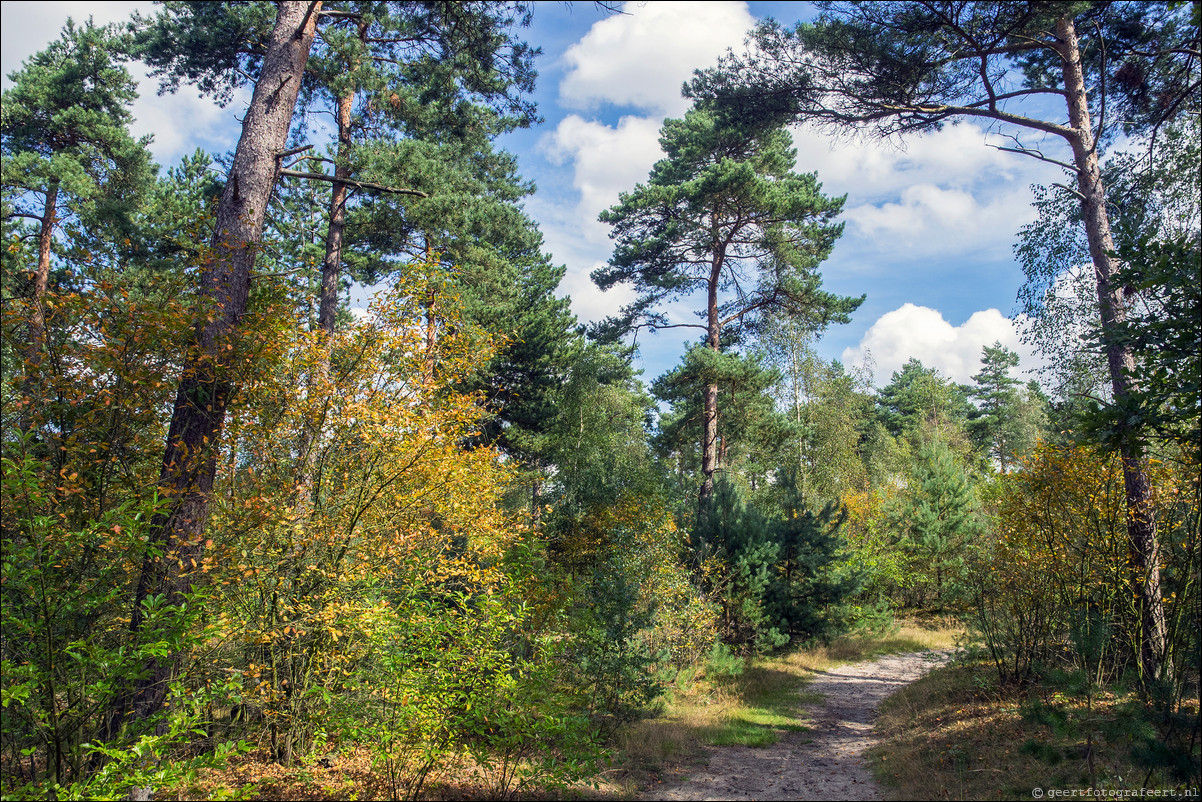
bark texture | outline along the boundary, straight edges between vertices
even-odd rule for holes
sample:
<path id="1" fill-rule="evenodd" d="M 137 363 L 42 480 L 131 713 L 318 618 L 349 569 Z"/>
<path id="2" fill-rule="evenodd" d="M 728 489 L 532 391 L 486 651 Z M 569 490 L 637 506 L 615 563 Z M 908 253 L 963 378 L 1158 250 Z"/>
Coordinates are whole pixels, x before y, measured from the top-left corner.
<path id="1" fill-rule="evenodd" d="M 29 368 L 32 374 L 40 362 L 45 338 L 45 297 L 48 291 L 52 243 L 54 230 L 57 222 L 57 202 L 59 191 L 58 182 L 52 182 L 46 192 L 42 219 L 40 223 L 38 239 L 38 258 L 34 278 L 34 300 L 29 327 L 28 360 L 32 362 Z"/>
<path id="2" fill-rule="evenodd" d="M 278 175 L 277 153 L 284 147 L 315 30 L 320 2 L 281 2 L 217 214 L 216 229 L 201 277 L 203 294 L 211 307 L 207 318 L 198 324 L 177 393 L 160 476 L 160 491 L 169 503 L 155 518 L 150 527 L 150 551 L 144 561 L 130 626 L 135 633 L 143 624 L 143 601 L 150 595 L 162 594 L 169 605 L 180 605 L 204 553 L 203 537 L 214 483 L 219 441 L 232 388 L 231 367 L 236 355 L 236 336 L 247 309 L 252 270 L 262 233 L 265 211 Z M 131 693 L 118 703 L 114 722 L 118 727 L 125 716 L 143 720 L 161 710 L 178 656 L 153 659 Z"/>
<path id="3" fill-rule="evenodd" d="M 1073 19 L 1065 16 L 1057 22 L 1057 37 L 1061 55 L 1070 122 L 1074 135 L 1068 138 L 1072 148 L 1089 248 L 1094 267 L 1100 320 L 1103 332 L 1114 331 L 1125 319 L 1125 307 L 1120 288 L 1114 285 L 1113 241 L 1105 202 L 1106 198 L 1093 135 L 1078 40 Z M 1136 438 L 1123 436 L 1121 449 L 1127 510 L 1128 548 L 1131 559 L 1133 589 L 1140 602 L 1142 641 L 1140 645 L 1142 670 L 1146 677 L 1159 676 L 1163 667 L 1166 644 L 1166 624 L 1160 585 L 1159 554 L 1154 505 L 1142 447 Z M 1113 396 L 1116 402 L 1128 397 L 1133 388 L 1131 374 L 1135 365 L 1133 354 L 1127 345 L 1110 339 L 1106 344 L 1106 355 Z"/>
<path id="4" fill-rule="evenodd" d="M 707 383 L 704 392 L 704 404 L 702 434 L 702 466 L 703 480 L 699 494 L 699 501 L 703 516 L 714 491 L 714 475 L 718 467 L 718 442 L 717 421 L 718 387 L 716 383 Z M 726 255 L 722 249 L 716 248 L 712 257 L 710 274 L 707 289 L 707 346 L 717 354 L 720 349 L 720 325 L 717 295 L 720 276 Z"/>

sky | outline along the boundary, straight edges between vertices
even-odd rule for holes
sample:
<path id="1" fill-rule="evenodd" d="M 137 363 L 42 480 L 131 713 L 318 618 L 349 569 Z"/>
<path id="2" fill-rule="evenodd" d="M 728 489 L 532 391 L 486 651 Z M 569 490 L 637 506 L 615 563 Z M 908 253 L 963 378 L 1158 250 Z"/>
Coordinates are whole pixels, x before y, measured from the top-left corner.
<path id="1" fill-rule="evenodd" d="M 1058 167 L 988 146 L 1003 143 L 997 130 L 966 122 L 899 143 L 836 141 L 810 130 L 792 129 L 799 172 L 816 172 L 826 195 L 845 195 L 844 234 L 821 269 L 826 291 L 867 298 L 849 324 L 830 327 L 816 345 L 822 357 L 869 368 L 878 387 L 912 357 L 966 384 L 979 369 L 982 347 L 999 341 L 1021 355 L 1016 377 L 1031 378 L 1040 360 L 1021 340 L 1015 297 L 1024 277 L 1011 252 L 1019 229 L 1033 219 L 1031 185 L 1063 180 Z M 541 48 L 535 94 L 543 124 L 504 136 L 499 145 L 517 156 L 522 175 L 538 186 L 524 206 L 539 224 L 553 261 L 567 268 L 558 294 L 571 297 L 573 310 L 582 321 L 602 320 L 634 297 L 626 286 L 602 294 L 588 276 L 612 254 L 608 228 L 596 216 L 646 177 L 659 157 L 658 132 L 665 118 L 682 116 L 689 106 L 679 89 L 695 70 L 711 66 L 729 47 L 741 52 L 746 32 L 766 16 L 790 25 L 814 13 L 806 2 L 655 2 L 625 2 L 616 14 L 587 2 L 537 4 L 525 40 Z M 247 93 L 223 109 L 186 86 L 176 95 L 158 96 L 156 82 L 132 64 L 142 94 L 133 109 L 136 135 L 152 134 L 151 152 L 165 169 L 200 147 L 216 155 L 233 149 Z M 56 37 L 68 16 L 101 24 L 126 20 L 135 9 L 152 14 L 153 4 L 142 2 L 6 2 L 0 4 L 0 66 L 6 89 L 10 72 Z M 637 361 L 647 382 L 671 368 L 680 358 L 692 330 L 675 329 L 640 335 Z M 673 302 L 666 311 L 673 322 L 696 323 L 697 298 Z"/>

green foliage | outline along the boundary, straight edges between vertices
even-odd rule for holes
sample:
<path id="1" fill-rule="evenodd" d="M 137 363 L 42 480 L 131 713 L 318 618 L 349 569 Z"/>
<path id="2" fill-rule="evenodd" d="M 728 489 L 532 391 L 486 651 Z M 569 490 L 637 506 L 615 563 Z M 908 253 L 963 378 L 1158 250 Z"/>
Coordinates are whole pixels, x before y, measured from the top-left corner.
<path id="1" fill-rule="evenodd" d="M 142 606 L 153 637 L 129 638 L 124 614 L 145 546 L 146 527 L 159 504 L 156 498 L 116 505 L 92 519 L 75 521 L 54 512 L 64 487 L 47 487 L 41 461 L 20 453 L 19 447 L 7 450 L 2 465 L 3 560 L 0 564 L 5 597 L 0 613 L 3 636 L 3 719 L 5 765 L 26 782 L 24 794 L 63 793 L 84 799 L 137 783 L 143 772 L 158 773 L 157 757 L 188 740 L 199 720 L 193 707 L 184 719 L 184 706 L 158 712 L 137 729 L 122 733 L 122 723 L 106 720 L 109 700 L 141 678 L 148 658 L 196 646 L 203 637 L 202 616 L 208 598 L 198 592 L 182 607 L 167 605 L 162 597 L 148 597 Z M 169 734 L 153 733 L 160 722 Z"/>
<path id="2" fill-rule="evenodd" d="M 845 630 L 851 621 L 847 601 L 860 590 L 863 577 L 850 567 L 841 528 L 847 515 L 836 503 L 827 503 L 817 514 L 805 508 L 793 472 L 779 471 L 775 478 L 777 498 L 758 506 L 745 503 L 734 485 L 726 480 L 719 482 L 713 500 L 698 522 L 697 540 L 705 544 L 700 576 L 709 593 L 721 603 L 724 642 L 745 652 L 772 650 L 791 641 L 827 640 Z"/>
<path id="3" fill-rule="evenodd" d="M 126 130 L 133 119 L 129 107 L 136 98 L 136 82 L 119 62 L 118 43 L 107 29 L 95 27 L 90 21 L 80 28 L 69 20 L 57 41 L 35 55 L 13 74 L 13 86 L 4 92 L 0 125 L 3 135 L 3 185 L 6 226 L 10 211 L 41 217 L 48 211 L 53 216 L 55 200 L 49 200 L 50 209 L 40 208 L 31 195 L 46 203 L 47 195 L 61 193 L 59 219 L 80 215 L 91 226 L 128 225 L 129 207 L 153 172 L 145 141 L 135 140 Z"/>
<path id="4" fill-rule="evenodd" d="M 874 401 L 868 393 L 864 375 L 850 375 L 836 360 L 826 364 L 816 354 L 812 340 L 814 335 L 792 320 L 774 320 L 761 337 L 761 344 L 782 374 L 776 390 L 777 404 L 782 407 L 795 428 L 777 456 L 778 464 L 793 466 L 802 500 L 815 505 L 838 500 L 843 493 L 866 489 L 870 479 L 865 452 L 865 429 L 871 420 Z"/>
<path id="5" fill-rule="evenodd" d="M 704 324 L 677 324 L 703 330 L 710 355 L 689 354 L 705 378 L 700 395 L 704 410 L 698 419 L 702 502 L 712 494 L 714 478 L 732 438 L 717 443 L 720 421 L 739 418 L 718 411 L 722 404 L 715 378 L 732 366 L 721 364 L 723 344 L 730 345 L 745 331 L 755 332 L 772 313 L 804 321 L 815 331 L 834 321 L 845 322 L 864 299 L 843 298 L 823 291 L 817 270 L 843 229 L 833 222 L 844 201 L 823 196 L 815 174 L 794 174 L 795 153 L 783 128 L 748 126 L 693 108 L 683 119 L 665 121 L 660 143 L 667 156 L 653 167 L 648 183 L 620 196 L 619 204 L 602 213 L 599 219 L 612 225 L 616 246 L 608 266 L 594 271 L 593 280 L 602 290 L 629 281 L 640 296 L 593 333 L 604 340 L 614 340 L 625 332 L 646 326 L 653 330 L 667 325 L 664 313 L 656 310 L 665 302 L 704 289 L 707 305 L 699 314 Z"/>
<path id="6" fill-rule="evenodd" d="M 1028 336 L 1050 360 L 1048 371 L 1066 408 L 1061 427 L 1104 442 L 1116 442 L 1124 428 L 1145 436 L 1182 443 L 1197 440 L 1199 399 L 1192 392 L 1199 384 L 1197 329 L 1186 322 L 1197 316 L 1200 301 L 1197 293 L 1199 217 L 1198 140 L 1196 120 L 1185 120 L 1166 129 L 1144 155 L 1119 154 L 1105 164 L 1103 177 L 1113 196 L 1121 199 L 1112 212 L 1118 267 L 1112 280 L 1125 288 L 1126 312 L 1105 336 L 1094 321 L 1093 276 L 1067 266 L 1089 261 L 1078 205 L 1061 194 L 1041 189 L 1035 205 L 1040 218 L 1022 230 L 1016 251 L 1028 279 L 1019 294 L 1028 322 Z M 1103 369 L 1100 354 L 1108 341 L 1130 348 L 1136 361 L 1131 395 L 1118 404 L 1097 389 Z"/>
<path id="7" fill-rule="evenodd" d="M 565 652 L 567 683 L 575 689 L 579 706 L 607 731 L 637 715 L 662 692 L 662 677 L 698 662 L 716 641 L 715 610 L 692 584 L 680 557 L 683 550 L 680 535 L 663 501 L 630 491 L 605 504 L 585 509 L 569 520 L 553 521 L 552 556 L 565 575 L 565 607 L 568 613 L 567 630 L 572 635 Z"/>
<path id="8" fill-rule="evenodd" d="M 573 781 L 590 773 L 598 753 L 584 717 L 570 711 L 570 698 L 556 690 L 555 644 L 543 641 L 523 657 L 520 635 L 529 611 L 512 592 L 467 594 L 408 583 L 400 596 L 386 593 L 372 620 L 362 664 L 333 704 L 330 724 L 358 742 L 370 744 L 377 767 L 388 777 L 391 799 L 418 799 L 426 782 L 470 756 L 484 771 L 492 797 L 502 799 L 531 783 L 551 784 Z"/>
<path id="9" fill-rule="evenodd" d="M 967 547 L 979 528 L 976 500 L 966 472 L 945 442 L 935 438 L 921 444 L 909 481 L 889 510 L 889 526 L 896 534 L 896 544 L 906 556 L 909 579 L 903 592 L 907 604 L 913 606 L 935 605 L 941 607 L 953 599 L 953 590 L 962 571 L 962 560 Z"/>
<path id="10" fill-rule="evenodd" d="M 661 482 L 648 445 L 648 422 L 653 403 L 622 354 L 612 347 L 590 344 L 573 353 L 566 375 L 561 375 L 555 394 L 550 397 L 554 411 L 546 423 L 548 446 L 544 454 L 557 468 L 551 489 L 557 515 L 569 519 L 588 511 L 615 505 L 622 497 L 658 495 Z"/>
<path id="11" fill-rule="evenodd" d="M 1175 117 L 1198 111 L 1200 98 L 1196 77 L 1199 31 L 1184 3 L 1163 2 L 1122 5 L 1083 3 L 1018 5 L 1000 0 L 964 3 L 938 2 L 918 7 L 906 2 L 827 2 L 815 22 L 786 27 L 772 19 L 762 23 L 750 34 L 748 53 L 727 55 L 716 67 L 700 72 L 688 86 L 688 95 L 711 102 L 731 117 L 787 123 L 799 119 L 841 130 L 866 130 L 879 137 L 938 129 L 949 120 L 968 115 L 1001 118 L 1021 126 L 1038 127 L 1039 121 L 990 105 L 987 100 L 1005 91 L 1020 97 L 1063 89 L 1062 62 L 1053 44 L 1057 19 L 1069 20 L 1081 41 L 1082 67 L 1087 83 L 1100 87 L 1086 98 L 1103 143 L 1111 142 L 1120 130 L 1128 135 L 1153 131 Z M 1022 69 L 1022 81 L 1011 80 L 1006 68 L 1016 62 Z"/>
<path id="12" fill-rule="evenodd" d="M 1113 341 L 1129 347 L 1135 356 L 1135 368 L 1129 378 L 1134 388 L 1125 399 L 1096 405 L 1086 420 L 1088 433 L 1102 443 L 1117 443 L 1124 431 L 1139 432 L 1162 443 L 1174 443 L 1197 453 L 1202 446 L 1202 334 L 1194 323 L 1202 309 L 1198 277 L 1202 267 L 1202 213 L 1198 197 L 1202 189 L 1197 168 L 1202 155 L 1197 119 L 1171 127 L 1155 157 L 1143 165 L 1128 157 L 1116 157 L 1108 167 L 1125 199 L 1123 213 L 1116 221 L 1117 256 L 1120 263 L 1113 280 L 1122 284 L 1129 300 L 1125 317 L 1106 332 L 1095 326 L 1089 329 L 1089 342 L 1098 349 Z"/>
<path id="13" fill-rule="evenodd" d="M 629 280 L 641 295 L 612 323 L 625 327 L 644 324 L 653 329 L 666 325 L 666 318 L 654 309 L 664 302 L 712 285 L 713 291 L 735 291 L 706 324 L 713 329 L 735 324 L 742 328 L 770 311 L 814 321 L 819 327 L 831 321 L 844 321 L 863 299 L 842 298 L 821 291 L 816 267 L 826 258 L 843 228 L 833 222 L 844 201 L 823 196 L 815 174 L 794 174 L 795 153 L 785 130 L 742 126 L 694 108 L 683 119 L 665 121 L 660 142 L 667 156 L 655 165 L 647 182 L 620 196 L 620 203 L 599 217 L 612 226 L 616 247 L 609 266 L 595 271 L 594 280 L 603 290 Z"/>
<path id="14" fill-rule="evenodd" d="M 889 384 L 879 390 L 878 397 L 879 417 L 889 432 L 895 437 L 912 434 L 924 428 L 939 432 L 946 438 L 950 438 L 957 429 L 964 427 L 975 412 L 963 388 L 942 376 L 937 369 L 924 367 L 918 359 L 910 358 L 900 371 L 895 371 Z"/>
<path id="15" fill-rule="evenodd" d="M 836 502 L 827 502 L 817 514 L 807 509 L 795 475 L 790 471 L 780 471 L 776 480 L 782 496 L 777 508 L 782 519 L 778 519 L 776 539 L 779 546 L 774 579 L 766 594 L 766 602 L 770 617 L 780 622 L 780 628 L 796 641 L 828 640 L 845 631 L 851 622 L 847 601 L 861 591 L 864 576 L 848 565 L 847 543 L 842 530 L 848 512 Z"/>
<path id="16" fill-rule="evenodd" d="M 1022 453 L 1023 445 L 1014 443 L 1015 435 L 1006 426 L 1013 419 L 1018 403 L 1017 386 L 1020 382 L 1010 375 L 1010 370 L 1018 366 L 1019 359 L 1017 354 L 1004 347 L 999 341 L 990 346 L 984 346 L 981 371 L 972 377 L 976 385 L 971 394 L 980 402 L 980 415 L 972 423 L 970 427 L 978 443 L 984 445 L 989 456 L 997 460 L 1004 473 L 1014 453 Z"/>
<path id="17" fill-rule="evenodd" d="M 784 645 L 790 639 L 768 612 L 766 596 L 773 582 L 773 568 L 779 556 L 781 546 L 774 539 L 773 527 L 757 509 L 744 503 L 734 485 L 724 480 L 717 483 L 712 501 L 700 517 L 697 526 L 697 539 L 706 545 L 701 570 L 703 586 L 721 604 L 722 641 L 745 651 L 765 651 Z"/>
<path id="18" fill-rule="evenodd" d="M 661 416 L 655 444 L 660 455 L 669 459 L 676 470 L 686 476 L 694 476 L 703 436 L 703 390 L 708 385 L 717 385 L 722 411 L 719 420 L 719 463 L 731 477 L 745 475 L 751 483 L 758 480 L 796 432 L 788 419 L 777 410 L 769 391 L 780 381 L 780 375 L 760 354 L 745 355 L 735 352 L 720 352 L 695 344 L 686 351 L 679 366 L 653 381 L 651 390 L 657 398 L 672 405 L 671 411 Z"/>
<path id="19" fill-rule="evenodd" d="M 968 560 L 975 622 L 1003 681 L 1027 680 L 1042 667 L 1080 670 L 1096 684 L 1110 683 L 1137 669 L 1141 640 L 1140 615 L 1131 590 L 1144 580 L 1130 565 L 1123 504 L 1122 468 L 1117 458 L 1092 449 L 1045 446 L 993 489 L 993 531 L 976 543 Z M 1165 660 L 1174 666 L 1172 674 L 1178 684 L 1196 682 L 1197 630 L 1180 622 L 1191 617 L 1200 591 L 1190 573 L 1197 571 L 1198 513 L 1196 468 L 1160 464 L 1151 475 L 1161 499 L 1156 523 L 1162 536 L 1161 587 L 1170 628 Z"/>

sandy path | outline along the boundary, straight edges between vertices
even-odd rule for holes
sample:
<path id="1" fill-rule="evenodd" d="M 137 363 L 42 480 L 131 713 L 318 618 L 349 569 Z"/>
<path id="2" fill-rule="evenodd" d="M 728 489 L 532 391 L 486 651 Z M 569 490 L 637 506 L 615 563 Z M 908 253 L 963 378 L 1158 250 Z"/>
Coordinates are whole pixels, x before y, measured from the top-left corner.
<path id="1" fill-rule="evenodd" d="M 806 714 L 811 731 L 785 733 L 775 745 L 761 748 L 733 747 L 710 748 L 710 763 L 681 782 L 658 788 L 643 798 L 655 800 L 880 800 L 877 785 L 863 764 L 863 752 L 875 742 L 872 732 L 878 706 L 885 698 L 948 659 L 948 653 L 915 652 L 888 656 L 875 661 L 846 665 L 817 675 L 804 691 L 825 696 L 825 703 L 807 708 Z"/>

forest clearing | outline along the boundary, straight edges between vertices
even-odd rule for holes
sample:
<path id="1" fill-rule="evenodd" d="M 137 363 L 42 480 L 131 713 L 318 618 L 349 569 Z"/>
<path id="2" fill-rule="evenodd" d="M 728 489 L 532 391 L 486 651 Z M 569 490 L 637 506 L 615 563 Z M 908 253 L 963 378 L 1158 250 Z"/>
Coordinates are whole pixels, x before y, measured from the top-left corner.
<path id="1" fill-rule="evenodd" d="M 1065 795 L 1191 797 L 1202 783 L 1202 523 L 1202 5 L 1176 2 L 959 2 L 594 4 L 573 22 L 570 3 L 287 1 L 104 5 L 113 22 L 71 20 L 7 76 L 0 111 L 2 238 L 0 381 L 0 794 L 5 799 L 1027 799 Z M 951 235 L 1000 237 L 1019 285 L 956 328 L 911 300 L 885 314 L 872 296 L 908 284 L 955 296 L 1000 281 Z M 572 166 L 571 203 L 522 174 L 536 160 Z M 145 134 L 148 88 L 179 116 Z M 865 334 L 835 360 L 826 342 L 855 325 Z M 823 170 L 861 177 L 842 195 L 824 185 Z M 541 64 L 562 77 L 555 98 L 538 89 Z M 630 65 L 613 56 L 635 46 L 656 57 Z M 6 31 L 32 8 L 6 2 Z M 704 57 L 684 47 L 721 28 Z M 902 252 L 913 272 L 886 279 Z M 608 122 L 584 119 L 606 97 Z M 871 196 L 874 174 L 893 194 Z"/>

